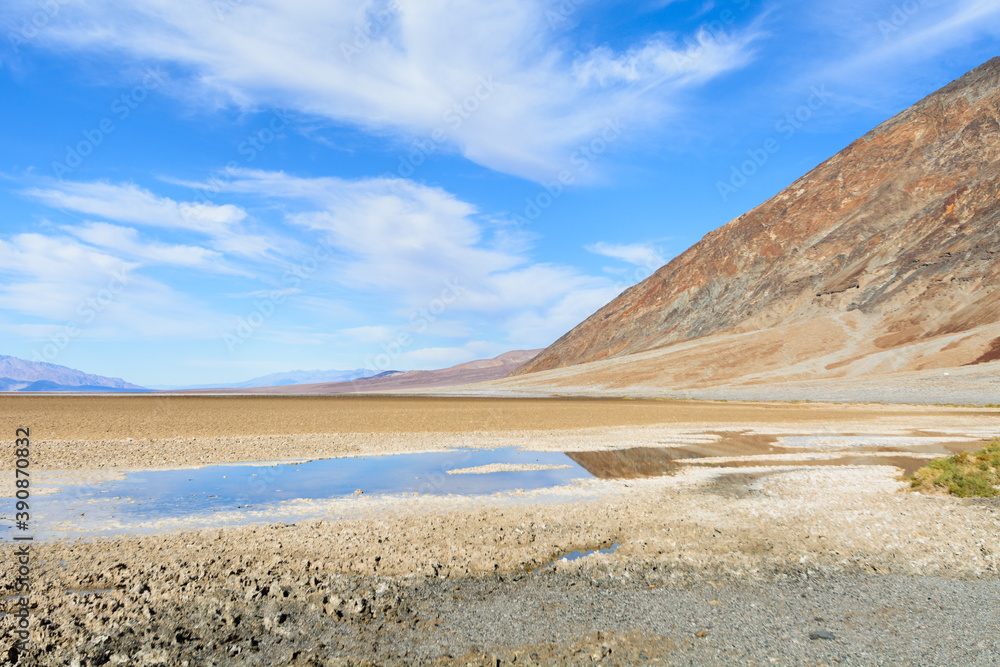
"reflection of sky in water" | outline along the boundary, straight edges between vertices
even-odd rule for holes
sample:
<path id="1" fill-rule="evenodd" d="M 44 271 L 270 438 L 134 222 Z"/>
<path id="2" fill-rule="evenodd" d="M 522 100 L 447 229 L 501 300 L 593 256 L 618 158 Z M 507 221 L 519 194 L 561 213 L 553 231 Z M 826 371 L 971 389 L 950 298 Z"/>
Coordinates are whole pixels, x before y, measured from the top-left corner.
<path id="1" fill-rule="evenodd" d="M 584 551 L 576 550 L 560 556 L 547 565 L 540 567 L 534 570 L 536 573 L 553 567 L 562 561 L 574 561 L 591 555 L 596 553 L 601 554 L 611 554 L 620 547 L 620 543 L 616 541 L 609 548 L 601 548 Z"/>
<path id="2" fill-rule="evenodd" d="M 44 530 L 44 522 L 73 520 L 85 530 L 102 531 L 101 519 L 124 523 L 227 512 L 264 509 L 286 500 L 307 499 L 328 499 L 353 495 L 357 488 L 367 494 L 444 494 L 475 495 L 517 490 L 531 490 L 556 486 L 593 476 L 562 453 L 521 451 L 512 447 L 492 450 L 472 450 L 316 460 L 302 463 L 217 465 L 198 469 L 128 472 L 125 479 L 80 486 L 64 486 L 60 492 L 35 498 L 37 521 L 34 528 Z M 447 470 L 485 465 L 491 463 L 533 464 L 571 466 L 567 468 L 551 470 L 448 475 Z"/>

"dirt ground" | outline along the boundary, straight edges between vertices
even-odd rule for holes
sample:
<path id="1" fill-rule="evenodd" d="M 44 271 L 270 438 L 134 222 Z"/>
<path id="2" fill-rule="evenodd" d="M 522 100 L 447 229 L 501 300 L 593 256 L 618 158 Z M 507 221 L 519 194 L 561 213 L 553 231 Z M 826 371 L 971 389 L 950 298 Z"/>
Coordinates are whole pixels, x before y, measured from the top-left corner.
<path id="1" fill-rule="evenodd" d="M 473 433 L 478 447 L 506 444 L 559 451 L 593 448 L 592 439 L 604 437 L 603 449 L 628 447 L 630 428 L 749 429 L 764 427 L 807 432 L 852 429 L 950 428 L 994 424 L 1000 417 L 999 409 L 862 405 L 737 403 L 721 401 L 637 400 L 614 398 L 474 398 L 391 396 L 215 396 L 32 396 L 0 395 L 0 432 L 12 435 L 17 427 L 28 426 L 38 447 L 32 464 L 37 470 L 107 468 L 143 469 L 215 463 L 415 451 L 461 446 Z M 615 430 L 611 439 L 600 435 L 608 428 Z"/>
<path id="2" fill-rule="evenodd" d="M 1000 433 L 1000 411 L 990 409 L 706 403 L 675 401 L 385 398 L 1 397 L 4 428 L 32 427 L 32 464 L 41 476 L 84 477 L 90 472 L 373 453 L 509 446 L 576 453 L 574 459 L 612 472 L 570 487 L 496 496 L 364 496 L 307 503 L 308 518 L 189 530 L 180 525 L 148 535 L 44 542 L 33 544 L 32 645 L 26 654 L 1 646 L 0 664 L 157 665 L 580 664 L 990 664 L 1000 648 L 995 631 L 995 601 L 1000 593 L 1000 502 L 911 494 L 893 465 L 830 465 L 845 450 L 863 449 L 870 462 L 968 448 Z M 12 595 L 16 563 L 4 558 L 4 598 Z M 615 548 L 572 561 L 558 560 L 564 553 Z M 650 477 L 663 458 L 671 458 L 668 475 Z M 628 449 L 641 451 L 642 458 L 620 459 Z"/>
<path id="3" fill-rule="evenodd" d="M 807 424 L 901 418 L 917 415 L 923 418 L 947 418 L 959 415 L 997 417 L 998 409 L 962 409 L 911 406 L 740 403 L 720 401 L 640 400 L 605 398 L 447 398 L 402 396 L 257 396 L 219 397 L 142 395 L 120 396 L 34 396 L 0 395 L 0 411 L 5 429 L 28 424 L 44 439 L 140 438 L 186 436 L 190 437 L 327 433 L 390 433 L 553 430 L 573 428 L 703 422 L 721 424 Z"/>

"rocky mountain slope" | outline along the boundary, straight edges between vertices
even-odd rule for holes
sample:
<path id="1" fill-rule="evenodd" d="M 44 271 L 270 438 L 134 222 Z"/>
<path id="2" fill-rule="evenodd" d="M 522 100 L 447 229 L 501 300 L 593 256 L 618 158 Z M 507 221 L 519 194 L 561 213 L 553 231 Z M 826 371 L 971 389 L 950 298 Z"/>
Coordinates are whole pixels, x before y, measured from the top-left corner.
<path id="1" fill-rule="evenodd" d="M 121 379 L 89 374 L 67 367 L 44 362 L 33 362 L 10 356 L 0 355 L 0 391 L 99 391 L 103 390 L 126 391 L 140 391 L 145 388 L 127 382 Z"/>
<path id="2" fill-rule="evenodd" d="M 874 129 L 763 204 L 713 232 L 643 282 L 632 287 L 515 372 L 521 376 L 583 364 L 570 380 L 564 372 L 555 383 L 689 387 L 770 382 L 955 367 L 988 363 L 1000 358 L 1000 58 L 986 63 Z M 627 370 L 611 361 L 632 359 Z"/>

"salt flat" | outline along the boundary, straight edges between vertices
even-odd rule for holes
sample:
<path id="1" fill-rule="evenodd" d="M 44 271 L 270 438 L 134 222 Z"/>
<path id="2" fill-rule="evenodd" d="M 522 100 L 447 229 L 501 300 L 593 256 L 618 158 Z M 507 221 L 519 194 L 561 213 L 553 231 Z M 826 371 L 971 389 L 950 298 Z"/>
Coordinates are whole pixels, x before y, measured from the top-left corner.
<path id="1" fill-rule="evenodd" d="M 969 601 L 994 599 L 1000 584 L 1000 504 L 910 493 L 895 464 L 974 447 L 1000 434 L 1000 412 L 994 409 L 863 405 L 773 404 L 607 399 L 530 399 L 395 397 L 4 397 L 0 399 L 5 426 L 29 425 L 35 440 L 32 465 L 41 479 L 67 485 L 115 478 L 132 470 L 189 468 L 225 462 L 259 462 L 504 447 L 569 454 L 594 477 L 554 488 L 485 495 L 366 494 L 300 500 L 234 517 L 212 528 L 175 516 L 146 534 L 40 542 L 36 597 L 37 642 L 53 647 L 36 664 L 119 662 L 139 664 L 263 664 L 564 663 L 773 664 L 833 663 L 988 664 L 1000 647 L 991 628 Z M 535 571 L 567 553 L 614 545 L 618 549 Z M 808 639 L 822 629 L 836 639 Z M 74 522 L 86 536 L 87 517 Z"/>

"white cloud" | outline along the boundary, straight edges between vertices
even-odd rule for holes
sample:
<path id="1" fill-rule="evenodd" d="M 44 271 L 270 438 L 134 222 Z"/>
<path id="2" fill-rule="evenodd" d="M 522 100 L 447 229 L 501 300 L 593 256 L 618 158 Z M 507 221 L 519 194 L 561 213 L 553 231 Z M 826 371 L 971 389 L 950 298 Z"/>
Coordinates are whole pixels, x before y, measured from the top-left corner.
<path id="1" fill-rule="evenodd" d="M 213 249 L 223 253 L 260 258 L 285 249 L 289 244 L 276 237 L 270 237 L 252 233 L 242 224 L 247 218 L 246 212 L 240 207 L 230 204 L 216 205 L 197 202 L 183 202 L 159 196 L 132 183 L 84 182 L 62 181 L 25 189 L 22 194 L 54 208 L 113 221 L 199 234 L 210 238 Z"/>
<path id="2" fill-rule="evenodd" d="M 732 39 L 702 30 L 690 44 L 678 46 L 660 37 L 620 55 L 605 47 L 598 48 L 574 63 L 574 74 L 583 85 L 597 84 L 602 87 L 618 83 L 641 84 L 647 87 L 670 80 L 677 84 L 702 83 L 724 72 L 747 63 L 752 56 L 747 39 Z"/>
<path id="3" fill-rule="evenodd" d="M 960 47 L 965 47 L 983 37 L 997 38 L 1000 34 L 1000 5 L 994 0 L 922 0 L 906 3 L 885 1 L 874 4 L 865 0 L 852 0 L 838 4 L 835 11 L 813 4 L 807 19 L 824 33 L 837 35 L 843 43 L 834 48 L 844 56 L 829 59 L 820 65 L 809 64 L 808 72 L 802 77 L 811 85 L 817 81 L 856 91 L 854 103 L 873 98 L 873 90 L 884 96 L 884 88 L 898 77 L 890 73 L 892 69 L 905 69 L 908 73 L 919 72 L 938 66 L 942 54 Z M 930 67 L 917 66 L 926 62 Z"/>
<path id="4" fill-rule="evenodd" d="M 245 217 L 242 208 L 230 205 L 202 209 L 203 218 L 216 220 L 205 246 L 149 239 L 139 228 L 106 222 L 86 222 L 61 228 L 68 236 L 23 235 L 0 247 L 21 266 L 37 266 L 37 279 L 14 281 L 0 296 L 0 307 L 62 319 L 117 266 L 127 265 L 136 277 L 114 316 L 103 321 L 129 336 L 142 332 L 155 338 L 167 331 L 190 337 L 212 330 L 219 337 L 234 325 L 222 314 L 233 310 L 227 299 L 289 297 L 280 316 L 257 333 L 263 341 L 285 334 L 302 338 L 294 326 L 323 327 L 342 340 L 377 343 L 396 340 L 402 332 L 415 336 L 411 346 L 437 338 L 493 337 L 511 347 L 544 347 L 617 294 L 621 288 L 606 276 L 589 276 L 573 267 L 533 261 L 527 246 L 495 232 L 495 221 L 472 205 L 439 188 L 400 179 L 303 178 L 279 172 L 237 170 L 219 192 L 219 198 L 239 198 L 281 213 L 284 219 L 270 230 L 280 244 L 293 235 L 315 246 L 301 255 L 289 254 L 271 266 L 245 258 L 237 266 L 215 242 L 224 234 L 238 234 Z M 77 212 L 157 227 L 165 234 L 191 235 L 183 204 L 132 185 L 61 183 L 28 191 L 35 198 Z M 243 288 L 226 287 L 229 296 L 200 292 L 218 313 L 203 318 L 196 294 L 181 294 L 140 274 L 141 267 L 182 266 L 203 273 L 222 273 L 252 280 Z M 302 267 L 315 258 L 306 278 L 293 284 L 278 279 L 285 265 Z M 639 246 L 603 246 L 605 253 L 638 261 L 644 257 Z M 42 291 L 63 299 L 59 314 L 37 300 Z M 34 244 L 32 258 L 18 255 L 19 247 Z M 66 276 L 67 285 L 55 284 L 47 276 Z M 183 334 L 183 322 L 198 322 Z M 86 269 L 99 278 L 84 279 Z"/>
<path id="5" fill-rule="evenodd" d="M 526 309 L 511 316 L 505 323 L 505 328 L 508 332 L 508 339 L 517 347 L 528 349 L 547 346 L 580 323 L 618 295 L 622 291 L 621 286 L 610 285 L 602 284 L 574 290 L 566 294 L 547 309 Z"/>
<path id="6" fill-rule="evenodd" d="M 141 265 L 93 248 L 67 237 L 52 237 L 39 234 L 19 234 L 0 242 L 0 254 L 9 260 L 0 265 L 0 274 L 6 277 L 0 285 L 0 310 L 41 318 L 49 322 L 50 334 L 70 325 L 79 329 L 72 337 L 116 339 L 132 337 L 161 339 L 175 337 L 214 337 L 225 325 L 219 316 L 194 304 L 170 287 L 142 275 L 138 270 Z"/>
<path id="7" fill-rule="evenodd" d="M 401 321 L 392 328 L 392 336 L 416 329 L 427 335 L 439 331 L 441 321 L 461 321 L 473 314 L 485 315 L 497 324 L 498 332 L 517 346 L 533 347 L 548 344 L 604 303 L 621 291 L 606 278 L 586 275 L 571 267 L 532 262 L 526 251 L 513 251 L 502 236 L 496 246 L 484 231 L 485 219 L 473 206 L 440 189 L 398 179 L 372 179 L 302 178 L 278 172 L 244 170 L 234 173 L 225 190 L 282 201 L 290 223 L 313 230 L 335 256 L 329 263 L 333 278 L 346 287 L 377 295 L 380 306 L 389 307 Z M 351 331 L 383 336 L 387 330 L 362 328 Z"/>
<path id="8" fill-rule="evenodd" d="M 0 264 L 0 273 L 10 275 L 22 275 L 40 279 L 57 276 L 68 282 L 86 283 L 110 277 L 118 273 L 136 268 L 139 264 L 126 262 L 110 254 L 103 253 L 66 239 L 58 239 L 40 234 L 31 233 L 15 235 L 8 241 L 0 240 L 0 255 L 5 258 Z"/>
<path id="9" fill-rule="evenodd" d="M 406 137 L 435 135 L 473 160 L 493 169 L 541 180 L 553 178 L 577 146 L 599 134 L 608 119 L 624 116 L 633 124 L 660 122 L 675 93 L 750 62 L 753 43 L 762 33 L 755 27 L 728 35 L 696 34 L 687 39 L 653 34 L 618 53 L 606 47 L 589 48 L 568 43 L 569 36 L 555 31 L 544 16 L 555 0 L 484 0 L 458 3 L 445 0 L 404 1 L 395 13 L 383 2 L 333 3 L 322 0 L 249 0 L 233 4 L 195 0 L 140 0 L 125 7 L 113 0 L 65 4 L 36 41 L 61 49 L 67 48 L 174 64 L 191 76 L 173 87 L 201 100 L 223 96 L 246 108 L 269 104 Z M 32 0 L 13 0 L 6 9 L 12 18 L 34 8 Z"/>
<path id="10" fill-rule="evenodd" d="M 237 269 L 226 262 L 222 253 L 202 247 L 170 244 L 147 241 L 140 241 L 139 233 L 136 229 L 114 225 L 107 223 L 90 222 L 79 226 L 63 226 L 63 230 L 89 244 L 142 260 L 147 264 L 185 267 L 213 273 L 222 273 L 249 276 L 248 272 Z"/>
<path id="11" fill-rule="evenodd" d="M 177 202 L 168 198 L 156 196 L 152 193 L 133 184 L 116 184 L 101 182 L 60 182 L 49 187 L 35 187 L 25 190 L 23 194 L 56 208 L 69 210 L 110 220 L 198 232 L 210 236 L 225 235 L 247 215 L 244 211 L 232 205 L 215 206 L 206 204 Z"/>
<path id="12" fill-rule="evenodd" d="M 612 244 L 604 242 L 599 242 L 585 247 L 588 252 L 616 259 L 641 267 L 651 269 L 658 269 L 666 263 L 657 248 L 650 244 Z"/>
<path id="13" fill-rule="evenodd" d="M 924 57 L 957 45 L 967 43 L 973 34 L 1000 34 L 1000 6 L 993 0 L 951 0 L 940 6 L 929 2 L 925 13 L 919 9 L 912 13 L 902 12 L 903 21 L 899 17 L 899 7 L 894 5 L 891 12 L 882 21 L 881 35 L 886 38 L 884 47 L 872 51 L 856 64 L 889 59 L 910 58 L 916 53 Z"/>

